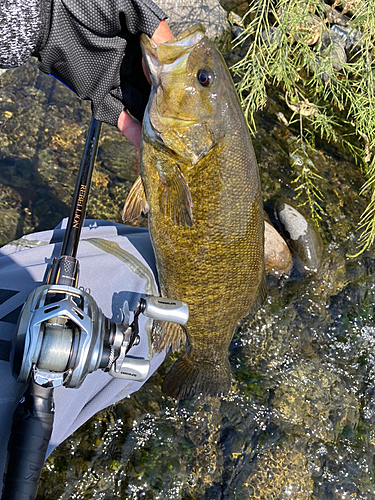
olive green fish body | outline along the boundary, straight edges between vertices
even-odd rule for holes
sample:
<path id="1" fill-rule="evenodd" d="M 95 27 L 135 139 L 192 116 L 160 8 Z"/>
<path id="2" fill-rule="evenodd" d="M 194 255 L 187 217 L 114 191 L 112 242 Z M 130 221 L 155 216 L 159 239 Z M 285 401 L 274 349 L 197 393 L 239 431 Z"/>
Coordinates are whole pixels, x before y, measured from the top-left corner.
<path id="1" fill-rule="evenodd" d="M 230 75 L 222 58 L 198 26 L 165 45 L 149 64 L 157 65 L 157 77 L 153 77 L 154 86 L 144 121 L 141 157 L 142 175 L 149 211 L 149 229 L 155 254 L 162 296 L 187 301 L 189 308 L 189 319 L 185 327 L 189 343 L 186 353 L 178 360 L 167 375 L 162 388 L 169 394 L 180 399 L 200 392 L 215 395 L 227 392 L 230 388 L 231 379 L 228 358 L 228 348 L 238 323 L 249 311 L 257 309 L 265 294 L 263 244 L 263 212 L 258 170 L 251 142 Z"/>

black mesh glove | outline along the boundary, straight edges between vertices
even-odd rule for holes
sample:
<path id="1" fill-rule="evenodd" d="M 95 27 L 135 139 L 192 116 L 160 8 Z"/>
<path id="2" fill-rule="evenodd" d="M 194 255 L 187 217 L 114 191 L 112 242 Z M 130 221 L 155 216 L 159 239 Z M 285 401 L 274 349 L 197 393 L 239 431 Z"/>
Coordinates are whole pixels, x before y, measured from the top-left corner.
<path id="1" fill-rule="evenodd" d="M 52 0 L 50 23 L 44 40 L 40 42 L 41 47 L 36 54 L 39 60 L 39 67 L 45 73 L 54 75 L 73 90 L 80 98 L 91 100 L 93 115 L 99 120 L 117 126 L 118 118 L 124 108 L 141 122 L 147 102 L 150 88 L 142 71 L 139 35 L 144 32 L 151 37 L 161 21 L 167 17 L 151 0 Z"/>

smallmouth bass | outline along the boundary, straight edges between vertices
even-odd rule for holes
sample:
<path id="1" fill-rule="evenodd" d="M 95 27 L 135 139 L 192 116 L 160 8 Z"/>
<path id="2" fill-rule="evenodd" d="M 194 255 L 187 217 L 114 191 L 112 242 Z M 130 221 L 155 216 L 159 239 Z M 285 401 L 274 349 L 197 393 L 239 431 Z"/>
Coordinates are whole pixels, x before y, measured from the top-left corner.
<path id="1" fill-rule="evenodd" d="M 231 373 L 228 358 L 228 349 L 237 325 L 246 314 L 255 312 L 265 298 L 263 206 L 257 164 L 249 134 L 232 80 L 223 58 L 205 34 L 204 26 L 197 24 L 171 41 L 155 46 L 145 34 L 141 38 L 142 51 L 152 80 L 151 94 L 144 117 L 141 150 L 141 176 L 132 188 L 124 208 L 123 219 L 130 220 L 148 211 L 150 234 L 155 254 L 162 296 L 187 301 L 190 313 L 189 320 L 184 328 L 188 341 L 186 352 L 178 359 L 166 376 L 163 385 L 164 392 L 175 398 L 185 398 L 201 393 L 214 396 L 228 393 L 231 385 Z M 168 324 L 156 324 L 153 341 L 158 350 L 171 344 L 176 345 L 180 337 L 179 326 Z"/>

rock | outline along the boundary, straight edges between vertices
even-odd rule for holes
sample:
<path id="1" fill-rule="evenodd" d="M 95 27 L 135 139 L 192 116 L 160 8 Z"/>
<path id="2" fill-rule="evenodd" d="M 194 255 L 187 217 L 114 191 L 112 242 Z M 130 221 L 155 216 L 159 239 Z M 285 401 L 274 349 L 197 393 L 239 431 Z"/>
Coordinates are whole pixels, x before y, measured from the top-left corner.
<path id="1" fill-rule="evenodd" d="M 230 31 L 230 26 L 227 17 L 227 13 L 221 6 L 218 0 L 200 0 L 196 1 L 176 0 L 159 0 L 158 5 L 169 17 L 167 21 L 170 28 L 173 34 L 177 35 L 181 33 L 197 22 L 202 23 L 206 28 L 206 34 L 211 40 L 216 41 Z"/>
<path id="2" fill-rule="evenodd" d="M 304 41 L 308 45 L 314 45 L 319 39 L 321 35 L 322 29 L 322 22 L 320 18 L 315 15 L 309 14 L 306 18 L 306 26 L 301 26 L 299 30 L 293 32 L 292 35 L 295 41 Z"/>
<path id="3" fill-rule="evenodd" d="M 354 52 L 358 51 L 360 47 L 361 37 L 362 39 L 363 35 L 359 30 L 354 28 L 350 26 L 346 26 L 332 25 L 330 32 L 333 33 L 337 40 L 339 40 L 342 47 L 349 51 Z"/>
<path id="4" fill-rule="evenodd" d="M 350 23 L 350 18 L 337 11 L 336 9 L 331 6 L 327 4 L 326 3 L 323 7 L 327 15 L 327 18 L 330 23 L 341 26 L 348 26 Z"/>
<path id="5" fill-rule="evenodd" d="M 247 13 L 249 9 L 252 2 L 247 0 L 220 0 L 220 3 L 223 8 L 228 12 L 234 11 L 232 12 L 234 12 L 242 17 Z"/>
<path id="6" fill-rule="evenodd" d="M 331 58 L 332 62 L 332 66 L 334 71 L 341 71 L 342 65 L 347 62 L 347 58 L 345 50 L 347 35 L 340 32 L 340 33 L 336 30 L 331 29 L 329 32 L 325 31 L 322 33 L 321 40 L 321 53 L 323 56 Z"/>
<path id="7" fill-rule="evenodd" d="M 321 35 L 323 27 L 322 19 L 318 16 L 309 12 L 308 6 L 303 3 L 295 7 L 299 10 L 302 9 L 305 13 L 303 22 L 299 26 L 295 26 L 294 17 L 296 13 L 295 9 L 285 8 L 285 6 L 278 9 L 277 13 L 280 19 L 280 25 L 289 26 L 289 34 L 298 42 L 302 42 L 302 41 L 308 45 L 314 45 L 319 39 Z"/>
<path id="8" fill-rule="evenodd" d="M 228 13 L 228 21 L 230 26 L 232 37 L 235 43 L 235 45 L 246 40 L 245 25 L 244 26 L 242 17 L 231 11 L 231 12 Z"/>
<path id="9" fill-rule="evenodd" d="M 276 40 L 280 39 L 282 35 L 282 31 L 278 28 L 273 26 L 271 26 L 267 28 L 263 30 L 262 29 L 261 36 L 262 40 L 266 43 L 270 45 Z"/>
<path id="10" fill-rule="evenodd" d="M 312 116 L 316 114 L 317 109 L 315 105 L 302 97 L 302 96 L 298 95 L 298 101 L 296 96 L 290 96 L 288 92 L 286 92 L 285 97 L 285 101 L 287 105 L 294 113 L 298 113 L 304 116 Z"/>
<path id="11" fill-rule="evenodd" d="M 275 212 L 282 231 L 293 253 L 297 269 L 301 271 L 317 271 L 321 261 L 323 249 L 323 244 L 321 239 L 314 226 L 306 220 L 306 218 L 293 207 L 283 202 L 279 202 L 276 206 Z"/>
<path id="12" fill-rule="evenodd" d="M 293 265 L 292 255 L 286 243 L 280 234 L 276 230 L 271 223 L 266 220 L 265 223 L 265 264 L 266 274 L 279 277 L 283 275 L 289 275 Z"/>

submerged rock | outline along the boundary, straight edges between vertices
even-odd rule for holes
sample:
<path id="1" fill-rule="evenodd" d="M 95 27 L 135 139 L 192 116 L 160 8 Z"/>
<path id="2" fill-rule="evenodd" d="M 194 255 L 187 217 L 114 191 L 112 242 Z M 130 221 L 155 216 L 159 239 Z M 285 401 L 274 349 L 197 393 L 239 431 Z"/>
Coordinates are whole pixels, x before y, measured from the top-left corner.
<path id="1" fill-rule="evenodd" d="M 314 226 L 306 220 L 304 216 L 294 208 L 284 202 L 280 202 L 276 206 L 275 210 L 277 219 L 296 260 L 296 266 L 298 270 L 315 271 L 318 269 L 322 258 L 323 244 L 321 239 Z"/>

